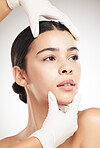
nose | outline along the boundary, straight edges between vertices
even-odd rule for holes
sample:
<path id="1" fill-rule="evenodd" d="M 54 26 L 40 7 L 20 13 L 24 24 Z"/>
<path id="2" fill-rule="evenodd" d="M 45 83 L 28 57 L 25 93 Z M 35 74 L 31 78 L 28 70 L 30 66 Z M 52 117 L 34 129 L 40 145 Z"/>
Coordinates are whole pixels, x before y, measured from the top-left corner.
<path id="1" fill-rule="evenodd" d="M 63 74 L 70 75 L 68 74 L 72 75 L 73 73 L 73 67 L 70 65 L 66 65 L 68 64 L 65 65 L 60 67 L 59 70 L 59 74 L 61 75 L 65 75 Z"/>

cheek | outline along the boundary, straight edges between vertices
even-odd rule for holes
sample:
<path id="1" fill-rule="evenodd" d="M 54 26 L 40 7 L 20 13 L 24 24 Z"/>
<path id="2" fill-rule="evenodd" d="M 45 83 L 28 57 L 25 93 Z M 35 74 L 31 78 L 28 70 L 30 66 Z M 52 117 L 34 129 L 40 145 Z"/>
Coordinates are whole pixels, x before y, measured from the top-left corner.
<path id="1" fill-rule="evenodd" d="M 39 102 L 40 101 L 44 100 L 45 101 L 46 96 L 47 98 L 48 91 L 50 91 L 52 87 L 53 83 L 56 78 L 56 71 L 52 70 L 46 66 L 47 67 L 43 66 L 42 67 L 38 65 L 38 68 L 37 66 L 33 68 L 34 67 L 30 67 L 30 69 L 28 75 L 30 88 L 32 92 L 35 96 L 35 98 L 40 98 Z M 42 95 L 42 99 L 41 97 Z"/>
<path id="2" fill-rule="evenodd" d="M 46 67 L 47 68 L 42 68 L 42 70 L 37 70 L 37 77 L 36 75 L 37 79 L 36 77 L 37 80 L 36 80 L 39 84 L 41 86 L 42 84 L 42 88 L 43 86 L 46 90 L 51 88 L 52 84 L 53 84 L 54 80 L 56 77 L 56 71 L 50 69 Z M 39 83 L 40 81 L 42 83 Z"/>
<path id="3" fill-rule="evenodd" d="M 77 82 L 80 82 L 81 71 L 81 67 L 79 62 L 76 66 L 75 64 L 74 70 L 75 76 Z"/>

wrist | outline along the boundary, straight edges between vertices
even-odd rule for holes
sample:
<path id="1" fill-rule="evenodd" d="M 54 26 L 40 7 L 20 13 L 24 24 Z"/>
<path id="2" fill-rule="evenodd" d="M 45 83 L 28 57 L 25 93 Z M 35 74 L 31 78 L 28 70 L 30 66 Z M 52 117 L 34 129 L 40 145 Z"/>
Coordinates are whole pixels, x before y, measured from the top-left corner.
<path id="1" fill-rule="evenodd" d="M 32 134 L 32 136 L 37 137 L 41 143 L 43 147 L 44 148 L 55 148 L 56 147 L 55 144 L 53 135 L 49 132 L 43 129 L 41 129 L 37 131 Z"/>

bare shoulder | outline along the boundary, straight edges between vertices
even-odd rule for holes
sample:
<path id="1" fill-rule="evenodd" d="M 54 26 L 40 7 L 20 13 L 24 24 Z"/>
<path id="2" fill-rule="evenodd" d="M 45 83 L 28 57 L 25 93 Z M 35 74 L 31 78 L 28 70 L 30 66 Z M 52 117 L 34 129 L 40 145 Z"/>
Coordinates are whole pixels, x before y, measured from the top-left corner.
<path id="1" fill-rule="evenodd" d="M 96 125 L 100 125 L 100 109 L 98 108 L 91 108 L 84 110 L 80 112 L 79 111 L 79 116 L 78 121 L 79 119 L 78 123 L 79 122 L 81 126 L 86 126 L 86 128 L 89 124 L 89 127 Z M 91 126 L 90 124 L 91 122 Z"/>
<path id="2" fill-rule="evenodd" d="M 3 138 L 5 139 L 0 140 L 0 148 L 2 147 L 3 148 L 8 148 L 8 147 L 13 145 L 14 144 L 18 142 L 15 136 L 10 136 L 12 137 Z"/>
<path id="3" fill-rule="evenodd" d="M 84 110 L 80 112 L 79 111 L 79 116 L 78 120 L 79 128 L 78 130 L 80 134 L 81 140 L 80 138 L 81 142 L 81 147 L 84 148 L 99 148 L 100 146 L 100 109 L 98 108 L 91 108 Z"/>
<path id="4" fill-rule="evenodd" d="M 86 109 L 84 110 L 79 112 L 78 115 L 79 119 L 78 117 L 79 122 L 81 122 L 81 124 L 83 123 L 87 123 L 85 122 L 88 121 L 88 123 L 92 121 L 92 123 L 96 123 L 100 122 L 100 109 L 98 108 L 88 108 L 90 109 Z"/>
<path id="5" fill-rule="evenodd" d="M 0 147 L 5 148 L 7 148 L 8 147 L 10 142 L 10 138 L 8 137 L 6 138 L 5 138 L 1 140 L 0 141 Z"/>

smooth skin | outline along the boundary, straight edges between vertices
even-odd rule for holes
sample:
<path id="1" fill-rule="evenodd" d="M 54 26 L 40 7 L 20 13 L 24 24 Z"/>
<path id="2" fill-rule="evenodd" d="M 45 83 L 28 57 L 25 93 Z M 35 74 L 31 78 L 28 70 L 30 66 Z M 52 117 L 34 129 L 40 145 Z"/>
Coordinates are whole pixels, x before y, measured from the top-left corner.
<path id="1" fill-rule="evenodd" d="M 92 108 L 90 109 L 89 109 L 79 112 L 78 117 L 78 129 L 76 133 L 71 137 L 67 140 L 66 141 L 65 143 L 58 147 L 61 148 L 95 148 L 93 147 L 98 148 L 100 147 L 100 109 Z M 29 117 L 30 121 L 27 126 L 22 132 L 17 135 L 10 137 L 4 139 L 0 141 L 0 147 L 5 148 L 11 147 L 14 148 L 19 148 L 23 147 L 32 148 L 30 147 L 37 148 L 41 148 L 42 146 L 40 142 L 37 138 L 34 137 L 27 139 L 34 131 L 33 127 L 34 121 L 32 117 L 31 110 L 31 104 L 29 101 L 28 105 L 29 113 Z M 11 10 L 8 6 L 6 2 L 6 0 L 0 0 L 0 21 L 2 21 L 11 11 Z M 27 132 L 28 130 L 27 130 L 29 126 L 32 127 L 31 132 L 29 130 L 29 133 Z M 27 84 L 25 80 L 24 82 L 23 80 L 24 84 L 21 83 L 20 85 L 25 85 Z M 20 69 L 18 70 L 21 72 L 22 72 Z M 18 144 L 16 145 L 14 147 L 14 144 Z M 39 124 L 38 128 L 40 126 Z M 15 79 L 17 80 L 16 77 Z M 26 133 L 28 134 L 25 134 Z"/>
<path id="2" fill-rule="evenodd" d="M 26 140 L 20 141 L 22 142 L 16 142 L 18 141 L 13 138 L 15 137 L 10 137 L 12 138 L 7 138 L 3 140 L 0 141 L 0 146 L 3 148 L 43 148 L 40 142 L 36 137 L 32 137 Z"/>
<path id="3" fill-rule="evenodd" d="M 16 66 L 13 68 L 13 72 L 16 82 L 22 86 L 24 86 L 27 92 L 28 96 L 29 121 L 27 127 L 22 132 L 17 135 L 13 137 L 9 137 L 1 141 L 0 146 L 2 143 L 2 147 L 7 148 L 12 146 L 12 148 L 20 148 L 26 146 L 27 148 L 36 147 L 38 147 L 37 148 L 42 146 L 39 141 L 39 140 L 33 137 L 28 139 L 27 138 L 35 131 L 39 129 L 42 125 L 48 111 L 47 98 L 45 92 L 47 93 L 48 91 L 51 87 L 50 83 L 47 88 L 47 84 L 52 82 L 47 81 L 50 79 L 53 83 L 53 87 L 52 91 L 56 96 L 59 105 L 63 104 L 66 105 L 70 103 L 73 99 L 73 95 L 77 92 L 79 83 L 80 75 L 79 76 L 80 70 L 80 66 L 79 61 L 75 60 L 75 58 L 71 58 L 75 55 L 79 56 L 78 55 L 78 51 L 76 50 L 71 51 L 65 50 L 73 46 L 76 47 L 76 43 L 72 37 L 67 31 L 62 31 L 54 30 L 52 31 L 48 31 L 39 35 L 37 39 L 31 44 L 31 49 L 26 58 L 27 67 L 25 71 Z M 68 139 L 61 145 L 57 148 L 95 148 L 99 148 L 100 144 L 100 109 L 92 108 L 79 112 L 78 115 L 78 129 L 73 136 Z M 57 78 L 57 80 L 62 80 L 62 78 L 66 78 L 70 77 L 75 80 L 76 84 L 77 84 L 75 89 L 74 89 L 72 93 L 70 91 L 69 93 L 58 89 L 56 86 L 58 83 L 54 77 L 55 74 Z M 37 77 L 37 79 L 42 76 L 42 83 L 44 83 L 45 91 L 44 89 L 40 89 L 39 93 L 38 91 L 38 87 L 36 87 L 36 84 L 33 75 L 33 70 Z M 59 51 L 48 51 L 40 52 L 45 48 L 49 48 L 47 47 L 59 48 Z M 72 73 L 66 73 L 62 74 L 61 72 L 64 68 L 68 71 L 72 70 Z M 48 77 L 44 77 L 46 76 L 44 72 L 48 73 Z M 38 84 L 40 88 L 41 86 L 38 81 L 40 81 L 41 80 L 37 80 Z M 40 145 L 34 146 L 35 142 Z M 41 69 L 41 75 L 38 75 L 40 72 Z M 44 97 L 41 98 L 41 93 Z M 64 61 L 60 59 L 63 57 Z M 78 76 L 76 70 L 76 68 L 78 71 Z M 41 53 L 37 56 L 37 53 Z M 13 144 L 18 144 L 14 146 L 13 145 Z M 42 111 L 42 116 L 41 114 Z"/>

